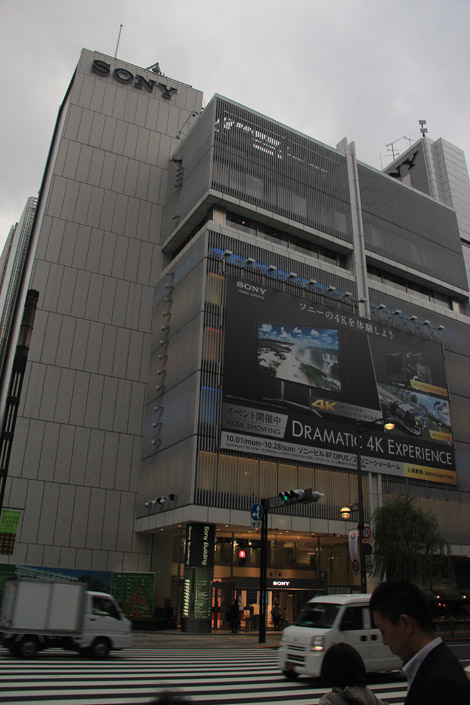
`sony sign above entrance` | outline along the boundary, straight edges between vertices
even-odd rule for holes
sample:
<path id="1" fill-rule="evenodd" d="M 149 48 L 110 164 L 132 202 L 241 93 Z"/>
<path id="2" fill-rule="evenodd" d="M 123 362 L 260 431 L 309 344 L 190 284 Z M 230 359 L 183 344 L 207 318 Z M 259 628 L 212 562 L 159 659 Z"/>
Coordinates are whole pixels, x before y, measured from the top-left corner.
<path id="1" fill-rule="evenodd" d="M 145 87 L 151 94 L 155 85 L 160 89 L 163 99 L 171 99 L 172 95 L 176 93 L 177 89 L 151 79 L 147 79 L 143 76 L 138 74 L 134 76 L 128 69 L 117 67 L 112 70 L 112 77 L 119 82 L 125 84 L 132 84 L 136 88 L 141 89 Z M 111 65 L 101 60 L 94 60 L 91 68 L 91 72 L 103 76 L 107 76 L 111 74 Z"/>

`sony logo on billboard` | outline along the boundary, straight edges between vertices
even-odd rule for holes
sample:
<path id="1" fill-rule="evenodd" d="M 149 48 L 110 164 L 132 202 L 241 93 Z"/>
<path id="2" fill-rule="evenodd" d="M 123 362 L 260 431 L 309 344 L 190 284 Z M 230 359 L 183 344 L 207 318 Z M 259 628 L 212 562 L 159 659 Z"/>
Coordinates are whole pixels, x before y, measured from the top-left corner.
<path id="1" fill-rule="evenodd" d="M 128 69 L 116 67 L 112 73 L 114 79 L 121 83 L 128 84 L 133 83 L 134 87 L 140 89 L 144 87 L 152 94 L 155 84 L 161 90 L 163 99 L 171 99 L 173 93 L 177 92 L 177 88 L 169 87 L 165 84 L 146 78 L 138 74 L 135 77 Z M 111 65 L 101 60 L 94 60 L 92 64 L 91 72 L 95 73 L 100 76 L 108 76 L 111 72 Z"/>
<path id="2" fill-rule="evenodd" d="M 272 585 L 274 586 L 283 586 L 287 587 L 290 585 L 290 581 L 284 580 L 273 580 Z"/>
<path id="3" fill-rule="evenodd" d="M 248 292 L 251 292 L 256 294 L 260 294 L 264 296 L 266 293 L 267 289 L 257 286 L 248 283 L 244 281 L 237 281 L 237 288 L 242 289 Z"/>

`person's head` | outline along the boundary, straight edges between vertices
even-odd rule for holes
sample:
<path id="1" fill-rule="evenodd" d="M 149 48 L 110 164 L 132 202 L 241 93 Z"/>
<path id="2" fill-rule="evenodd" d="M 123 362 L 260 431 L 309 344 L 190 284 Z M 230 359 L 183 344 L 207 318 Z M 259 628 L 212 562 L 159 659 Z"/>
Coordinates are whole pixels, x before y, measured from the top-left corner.
<path id="1" fill-rule="evenodd" d="M 409 659 L 435 636 L 431 610 L 424 594 L 417 586 L 407 581 L 386 581 L 375 589 L 370 601 L 370 608 L 373 614 L 375 623 L 381 632 L 384 644 L 388 645 L 392 652 L 396 654 L 405 661 Z"/>
<path id="2" fill-rule="evenodd" d="M 366 671 L 364 663 L 360 654 L 351 645 L 344 643 L 338 643 L 329 647 L 325 654 L 321 665 L 320 676 L 326 686 L 341 688 L 366 685 Z"/>

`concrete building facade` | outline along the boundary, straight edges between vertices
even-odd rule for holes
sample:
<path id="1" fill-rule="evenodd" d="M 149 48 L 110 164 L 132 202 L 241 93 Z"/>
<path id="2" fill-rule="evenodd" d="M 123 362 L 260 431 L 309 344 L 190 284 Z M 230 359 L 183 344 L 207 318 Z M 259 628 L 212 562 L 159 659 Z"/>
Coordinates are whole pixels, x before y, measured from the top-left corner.
<path id="1" fill-rule="evenodd" d="M 155 605 L 171 598 L 188 625 L 203 622 L 222 626 L 227 601 L 236 593 L 252 623 L 258 608 L 259 536 L 249 513 L 253 505 L 286 489 L 311 487 L 325 494 L 321 502 L 284 509 L 270 516 L 269 588 L 290 619 L 308 595 L 323 589 L 351 589 L 359 583 L 349 560 L 347 531 L 356 525 L 340 520 L 340 507 L 358 502 L 353 427 L 356 420 L 372 424 L 388 412 L 396 414 L 397 430 L 390 443 L 374 431 L 376 452 L 365 453 L 364 491 L 366 519 L 387 497 L 406 491 L 436 515 L 452 548 L 455 569 L 442 578 L 442 587 L 468 587 L 464 564 L 470 547 L 466 518 L 470 496 L 470 388 L 466 381 L 470 332 L 467 276 L 461 242 L 463 236 L 455 208 L 358 162 L 353 144 L 343 140 L 335 150 L 218 95 L 202 110 L 202 93 L 183 83 L 98 53 L 84 50 L 58 117 L 25 262 L 19 303 L 31 287 L 40 295 L 10 464 L 5 505 L 22 510 L 14 554 L 4 564 L 87 573 L 155 573 Z"/>

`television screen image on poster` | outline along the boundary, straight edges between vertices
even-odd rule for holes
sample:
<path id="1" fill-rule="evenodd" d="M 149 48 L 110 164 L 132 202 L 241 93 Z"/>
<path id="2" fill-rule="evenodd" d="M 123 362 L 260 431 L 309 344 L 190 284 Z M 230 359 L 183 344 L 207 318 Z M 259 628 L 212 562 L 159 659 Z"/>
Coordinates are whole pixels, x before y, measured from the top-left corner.
<path id="1" fill-rule="evenodd" d="M 285 382 L 291 382 L 332 392 L 340 393 L 342 389 L 340 357 L 340 343 L 338 330 L 334 329 L 274 323 L 266 321 L 258 323 L 257 336 L 257 368 L 259 372 Z"/>

